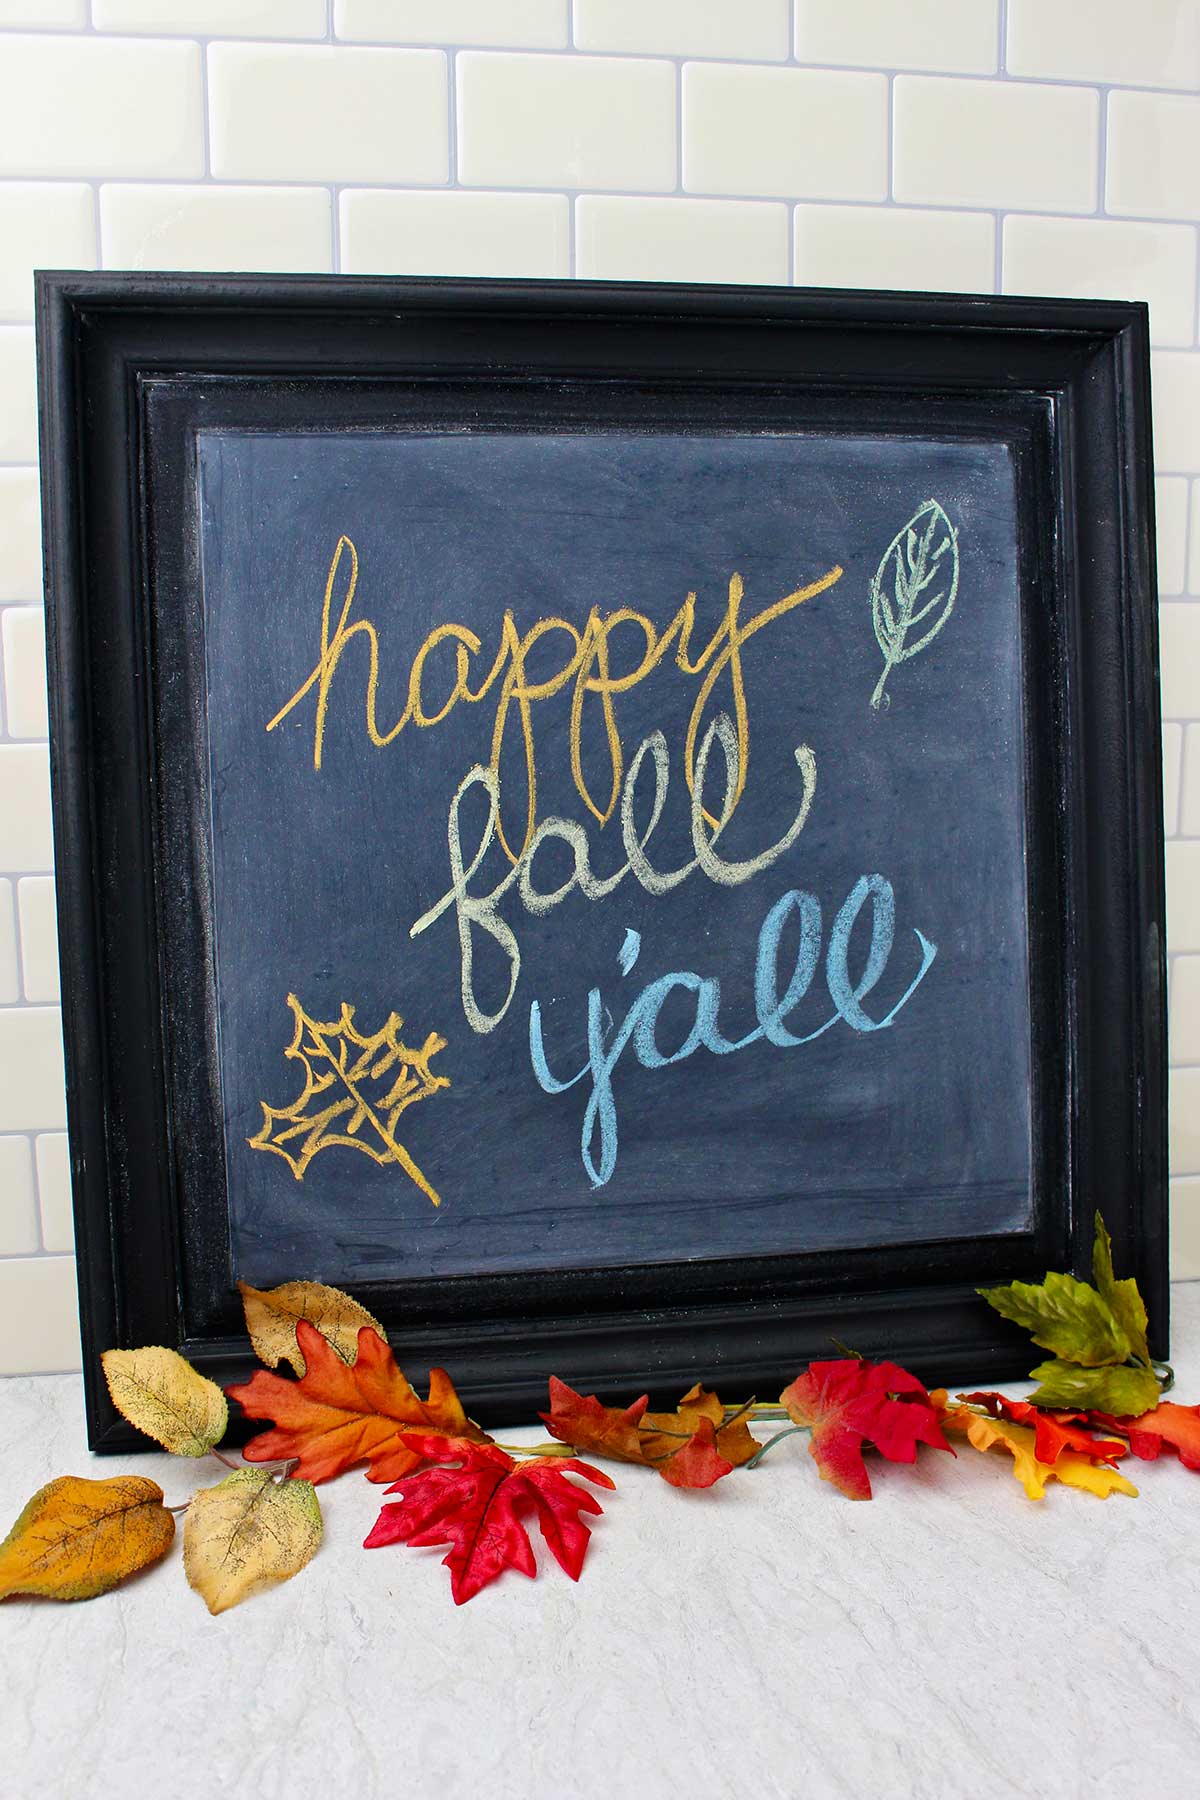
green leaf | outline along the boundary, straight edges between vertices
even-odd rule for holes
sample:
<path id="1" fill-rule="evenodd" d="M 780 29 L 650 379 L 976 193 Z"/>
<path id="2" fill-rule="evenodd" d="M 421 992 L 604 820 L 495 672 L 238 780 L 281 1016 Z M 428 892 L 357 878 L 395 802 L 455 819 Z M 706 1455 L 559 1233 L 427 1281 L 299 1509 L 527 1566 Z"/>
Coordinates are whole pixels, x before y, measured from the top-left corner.
<path id="1" fill-rule="evenodd" d="M 1095 1240 L 1093 1254 L 1093 1272 L 1095 1285 L 1120 1325 L 1129 1344 L 1132 1357 L 1148 1364 L 1150 1359 L 1147 1341 L 1148 1320 L 1145 1306 L 1135 1279 L 1116 1280 L 1113 1269 L 1111 1240 L 1101 1214 L 1097 1211 L 1095 1218 Z"/>
<path id="2" fill-rule="evenodd" d="M 1070 1362 L 1055 1360 L 1041 1364 L 1030 1373 L 1042 1385 L 1028 1398 L 1036 1405 L 1082 1411 L 1102 1411 L 1118 1417 L 1136 1416 L 1157 1406 L 1160 1392 L 1158 1380 L 1151 1371 L 1128 1367 L 1082 1368 Z"/>
<path id="3" fill-rule="evenodd" d="M 1132 1349 L 1125 1332 L 1109 1304 L 1094 1288 L 1070 1275 L 1051 1272 L 1040 1285 L 1016 1282 L 1001 1287 L 978 1290 L 994 1309 L 1031 1333 L 1034 1343 L 1075 1364 L 1091 1367 L 1124 1362 Z"/>

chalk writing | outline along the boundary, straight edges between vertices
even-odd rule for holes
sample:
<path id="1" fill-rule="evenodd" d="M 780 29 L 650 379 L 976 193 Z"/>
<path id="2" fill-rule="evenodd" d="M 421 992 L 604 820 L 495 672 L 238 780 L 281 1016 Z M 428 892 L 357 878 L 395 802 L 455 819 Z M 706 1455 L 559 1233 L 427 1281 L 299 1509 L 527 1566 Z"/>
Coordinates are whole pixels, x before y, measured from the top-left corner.
<path id="1" fill-rule="evenodd" d="M 920 965 L 905 990 L 882 1017 L 874 1020 L 861 1005 L 883 976 L 894 944 L 895 902 L 892 886 L 878 873 L 860 877 L 835 917 L 825 956 L 825 980 L 835 1011 L 813 1029 L 797 1035 L 785 1022 L 807 995 L 819 962 L 822 926 L 821 907 L 814 896 L 796 889 L 786 891 L 768 912 L 760 928 L 754 974 L 754 1005 L 758 1026 L 732 1042 L 721 1033 L 718 1016 L 722 993 L 719 979 L 679 970 L 648 983 L 629 1008 L 620 1026 L 605 1034 L 607 1011 L 599 986 L 589 992 L 587 1026 L 588 1062 L 575 1073 L 562 1079 L 552 1074 L 544 1047 L 540 1001 L 532 1000 L 529 1015 L 530 1057 L 535 1078 L 547 1094 L 560 1095 L 590 1077 L 591 1087 L 581 1129 L 581 1159 L 594 1187 L 606 1185 L 616 1169 L 619 1141 L 614 1072 L 627 1046 L 632 1042 L 634 1059 L 645 1069 L 661 1069 L 685 1060 L 702 1048 L 718 1056 L 732 1055 L 763 1039 L 779 1047 L 797 1047 L 812 1042 L 841 1021 L 857 1033 L 875 1032 L 890 1026 L 927 975 L 938 948 L 914 928 L 920 948 Z M 667 997 L 677 989 L 696 996 L 694 1021 L 681 1046 L 668 1054 L 659 1048 L 655 1031 Z M 849 943 L 856 920 L 869 901 L 872 907 L 870 947 L 862 974 L 854 982 L 848 968 Z M 800 915 L 800 942 L 784 994 L 779 994 L 778 954 L 783 926 L 793 909 Z M 629 975 L 640 949 L 640 934 L 629 930 L 619 958 L 622 974 Z"/>
<path id="2" fill-rule="evenodd" d="M 691 795 L 691 826 L 694 858 L 676 870 L 662 871 L 653 866 L 645 850 L 665 807 L 669 783 L 669 753 L 662 732 L 653 732 L 643 741 L 631 762 L 623 784 L 620 817 L 625 860 L 615 872 L 601 879 L 592 872 L 587 835 L 576 821 L 549 817 L 539 826 L 518 861 L 488 892 L 472 893 L 469 888 L 498 832 L 499 782 L 494 769 L 480 764 L 468 772 L 451 802 L 447 827 L 451 880 L 448 891 L 409 928 L 412 938 L 426 931 L 453 906 L 460 938 L 462 1003 L 465 1016 L 476 1033 L 490 1033 L 506 1015 L 517 986 L 521 963 L 520 941 L 499 910 L 498 903 L 515 887 L 527 912 L 544 915 L 577 888 L 589 901 L 603 899 L 631 873 L 644 890 L 657 896 L 673 890 L 698 869 L 720 886 L 740 885 L 768 868 L 793 845 L 808 819 L 816 786 L 816 761 L 810 747 L 801 744 L 794 753 L 803 788 L 797 810 L 784 835 L 750 859 L 734 862 L 723 859 L 714 848 L 736 809 L 741 769 L 736 729 L 727 715 L 719 712 L 707 728 L 698 753 Z M 482 1010 L 473 985 L 474 930 L 490 935 L 509 961 L 509 983 L 503 1002 L 494 1013 Z M 555 889 L 545 893 L 534 886 L 532 869 L 540 847 L 555 837 L 572 850 L 573 873 Z M 460 832 L 460 814 L 464 795 L 476 784 L 488 794 L 488 814 L 471 862 L 464 861 Z M 709 835 L 703 800 L 710 758 L 715 744 L 720 746 L 725 767 L 725 794 Z M 634 819 L 634 796 L 640 772 L 648 759 L 654 768 L 654 799 L 648 824 L 639 835 Z"/>
<path id="3" fill-rule="evenodd" d="M 479 704 L 496 690 L 488 768 L 498 783 L 505 736 L 514 711 L 523 748 L 527 794 L 523 830 L 514 849 L 497 810 L 493 830 L 502 851 L 514 865 L 527 850 L 537 828 L 538 773 L 533 708 L 572 685 L 569 737 L 572 777 L 585 808 L 601 826 L 612 816 L 622 789 L 625 756 L 613 699 L 644 681 L 674 649 L 674 666 L 688 677 L 704 676 L 690 712 L 684 744 L 685 774 L 689 790 L 695 786 L 696 749 L 706 708 L 723 673 L 729 672 L 738 751 L 734 807 L 742 796 L 749 762 L 749 726 L 741 651 L 754 635 L 836 583 L 844 571 L 837 565 L 743 621 L 743 580 L 737 572 L 730 576 L 725 614 L 707 644 L 692 655 L 697 595 L 692 590 L 661 633 L 646 615 L 626 606 L 605 614 L 593 606 L 582 631 L 561 617 L 543 618 L 520 634 L 511 611 L 505 611 L 498 645 L 489 665 L 475 668 L 484 651 L 480 637 L 463 624 L 443 623 L 427 634 L 412 661 L 404 710 L 386 730 L 379 725 L 380 633 L 368 617 L 351 618 L 359 584 L 359 556 L 353 541 L 345 534 L 338 539 L 323 590 L 317 659 L 309 674 L 265 725 L 273 732 L 309 694 L 314 694 L 313 767 L 321 769 L 332 684 L 348 645 L 361 636 L 368 658 L 364 703 L 367 737 L 376 748 L 390 745 L 408 725 L 431 729 L 446 720 L 458 703 Z M 598 697 L 609 766 L 607 794 L 594 798 L 582 765 L 583 710 L 589 695 Z M 442 644 L 453 645 L 455 675 L 445 698 L 431 710 L 424 692 L 427 661 Z M 562 664 L 543 680 L 532 680 L 527 667 L 534 647 L 555 636 L 565 641 Z M 640 636 L 640 656 L 632 668 L 613 673 L 609 644 L 619 629 Z M 339 582 L 344 586 L 333 623 Z"/>

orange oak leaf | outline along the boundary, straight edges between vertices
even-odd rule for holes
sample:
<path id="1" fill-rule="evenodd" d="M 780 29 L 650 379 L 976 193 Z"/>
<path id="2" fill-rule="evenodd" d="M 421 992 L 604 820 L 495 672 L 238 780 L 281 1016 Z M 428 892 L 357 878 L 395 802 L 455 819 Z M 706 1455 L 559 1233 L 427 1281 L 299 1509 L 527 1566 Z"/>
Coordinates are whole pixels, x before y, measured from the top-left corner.
<path id="1" fill-rule="evenodd" d="M 1186 1406 L 1162 1400 L 1156 1407 L 1137 1417 L 1126 1419 L 1112 1419 L 1105 1415 L 1095 1415 L 1103 1423 L 1120 1431 L 1127 1436 L 1132 1454 L 1140 1460 L 1156 1461 L 1166 1443 L 1175 1448 L 1183 1466 L 1191 1470 L 1200 1470 L 1200 1406 Z"/>
<path id="2" fill-rule="evenodd" d="M 400 1542 L 416 1545 L 450 1545 L 444 1564 L 450 1570 L 453 1599 L 460 1606 L 510 1567 L 533 1579 L 537 1566 L 522 1516 L 534 1513 L 551 1554 L 574 1581 L 581 1573 L 590 1535 L 581 1513 L 599 1515 L 603 1510 L 593 1495 L 566 1478 L 569 1471 L 611 1491 L 615 1485 L 607 1475 L 576 1459 L 517 1461 L 496 1447 L 409 1433 L 403 1442 L 414 1463 L 424 1460 L 440 1465 L 398 1481 L 386 1491 L 402 1494 L 401 1501 L 384 1506 L 363 1547 L 373 1548 Z"/>
<path id="3" fill-rule="evenodd" d="M 596 1396 L 582 1396 L 565 1383 L 553 1377 L 550 1382 L 551 1412 L 540 1414 L 554 1438 L 588 1452 L 655 1468 L 674 1487 L 707 1488 L 756 1454 L 760 1447 L 749 1431 L 743 1414 L 736 1414 L 725 1424 L 725 1409 L 717 1396 L 696 1385 L 684 1396 L 675 1412 L 650 1414 L 645 1394 L 623 1410 L 603 1405 Z"/>
<path id="4" fill-rule="evenodd" d="M 957 1396 L 961 1402 L 980 1407 L 993 1418 L 1002 1418 L 1016 1424 L 1032 1427 L 1035 1435 L 1035 1457 L 1039 1463 L 1053 1465 L 1064 1451 L 1071 1451 L 1101 1462 L 1113 1463 L 1128 1453 L 1126 1443 L 1112 1437 L 1098 1437 L 1077 1423 L 1088 1419 L 1087 1414 L 1044 1410 L 1027 1401 L 1014 1401 L 994 1392 L 976 1392 Z"/>
<path id="5" fill-rule="evenodd" d="M 864 1444 L 874 1445 L 890 1462 L 915 1462 L 918 1442 L 953 1453 L 942 1432 L 939 1413 L 922 1383 L 892 1362 L 876 1364 L 856 1359 L 812 1363 L 781 1395 L 781 1403 L 795 1423 L 813 1431 L 809 1449 L 823 1480 L 829 1480 L 851 1499 L 871 1499 L 871 1486 L 862 1454 Z"/>
<path id="6" fill-rule="evenodd" d="M 368 1326 L 359 1330 L 357 1362 L 347 1366 L 320 1332 L 302 1318 L 296 1322 L 296 1339 L 307 1368 L 303 1378 L 295 1381 L 259 1369 L 247 1383 L 226 1390 L 252 1419 L 269 1419 L 275 1428 L 253 1438 L 243 1452 L 250 1463 L 297 1458 L 296 1477 L 318 1483 L 328 1480 L 357 1463 L 367 1461 L 369 1481 L 394 1481 L 414 1468 L 421 1458 L 403 1443 L 403 1433 L 414 1430 L 485 1444 L 492 1440 L 467 1418 L 448 1375 L 442 1369 L 431 1369 L 429 1399 L 423 1402 L 397 1367 L 387 1343 Z"/>

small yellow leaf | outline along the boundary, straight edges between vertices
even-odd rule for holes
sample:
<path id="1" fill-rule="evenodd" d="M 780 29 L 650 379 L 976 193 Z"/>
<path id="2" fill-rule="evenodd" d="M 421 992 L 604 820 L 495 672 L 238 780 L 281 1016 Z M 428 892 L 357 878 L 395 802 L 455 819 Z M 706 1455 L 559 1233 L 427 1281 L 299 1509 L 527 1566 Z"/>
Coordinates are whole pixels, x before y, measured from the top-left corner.
<path id="1" fill-rule="evenodd" d="M 261 1362 L 273 1369 L 285 1360 L 299 1378 L 306 1374 L 306 1364 L 296 1340 L 296 1323 L 305 1319 L 323 1335 L 344 1363 L 352 1366 L 357 1359 L 359 1329 L 369 1327 L 386 1341 L 386 1330 L 367 1310 L 345 1293 L 319 1283 L 304 1281 L 287 1282 L 270 1290 L 260 1290 L 239 1280 L 247 1328 L 255 1353 Z"/>
<path id="2" fill-rule="evenodd" d="M 946 1429 L 964 1433 L 974 1448 L 983 1452 L 995 1447 L 1006 1449 L 1013 1456 L 1013 1473 L 1031 1500 L 1041 1500 L 1050 1481 L 1085 1490 L 1103 1499 L 1116 1492 L 1137 1498 L 1139 1490 L 1115 1469 L 1095 1463 L 1092 1459 L 1074 1451 L 1062 1450 L 1053 1464 L 1041 1463 L 1035 1455 L 1036 1436 L 1033 1429 L 1001 1419 L 994 1419 L 961 1407 L 945 1414 L 942 1423 Z"/>
<path id="3" fill-rule="evenodd" d="M 86 1600 L 107 1591 L 131 1574 L 163 1557 L 173 1540 L 176 1524 L 164 1505 L 161 1487 L 144 1477 L 128 1476 L 99 1481 L 69 1476 L 52 1481 L 33 1495 L 0 1547 L 0 1599 L 19 1593 L 66 1601 Z"/>
<path id="4" fill-rule="evenodd" d="M 313 1484 L 302 1480 L 277 1480 L 267 1471 L 248 1469 L 235 1472 L 214 1487 L 197 1492 L 190 1503 L 184 1529 L 184 1563 L 187 1579 L 215 1616 L 268 1586 L 291 1578 L 314 1556 L 323 1536 L 323 1522 Z"/>
<path id="5" fill-rule="evenodd" d="M 173 1454 L 190 1457 L 205 1456 L 222 1437 L 228 1423 L 228 1406 L 223 1392 L 216 1384 L 199 1374 L 182 1356 L 167 1347 L 153 1346 L 130 1351 L 109 1350 L 101 1358 L 112 1402 L 137 1428 Z"/>

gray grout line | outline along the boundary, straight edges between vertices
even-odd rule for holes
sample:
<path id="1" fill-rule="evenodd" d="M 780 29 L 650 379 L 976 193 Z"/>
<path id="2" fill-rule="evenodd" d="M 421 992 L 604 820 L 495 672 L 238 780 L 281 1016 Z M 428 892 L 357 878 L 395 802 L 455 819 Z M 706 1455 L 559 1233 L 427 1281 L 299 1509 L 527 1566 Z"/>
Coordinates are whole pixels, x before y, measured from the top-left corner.
<path id="1" fill-rule="evenodd" d="M 204 180 L 212 180 L 211 140 L 211 111 L 210 100 L 208 43 L 202 40 L 199 45 L 201 89 L 201 127 Z"/>
<path id="2" fill-rule="evenodd" d="M 1095 211 L 1098 218 L 1107 218 L 1107 149 L 1109 98 L 1111 89 L 1107 84 L 1099 87 L 1097 182 L 1097 202 Z"/>
<path id="3" fill-rule="evenodd" d="M 447 110 L 448 186 L 453 189 L 459 188 L 459 99 L 457 53 L 453 50 L 445 50 Z"/>
<path id="4" fill-rule="evenodd" d="M 91 26 L 81 30 L 0 27 L 0 37 L 31 38 L 54 41 L 89 35 L 109 43 L 183 44 L 200 41 L 278 50 L 321 48 L 419 52 L 444 46 L 440 39 L 387 41 L 333 37 L 215 35 L 206 41 L 196 32 L 172 33 L 142 29 L 135 31 L 103 31 Z M 797 68 L 828 75 L 889 73 L 889 65 L 873 63 L 798 61 L 795 52 L 778 57 L 741 56 L 730 52 L 708 55 L 677 51 L 604 50 L 595 52 L 578 49 L 570 31 L 566 47 L 485 42 L 460 44 L 456 47 L 491 56 L 563 57 L 576 56 L 589 61 L 661 61 L 675 59 L 769 69 Z M 1098 87 L 1097 79 L 1054 75 L 1010 74 L 1003 64 L 999 69 L 973 70 L 923 66 L 891 71 L 898 75 L 949 81 L 986 82 L 1074 89 Z M 1176 87 L 1158 83 L 1116 83 L 1122 92 L 1140 92 L 1187 100 L 1199 97 L 1196 87 Z"/>

